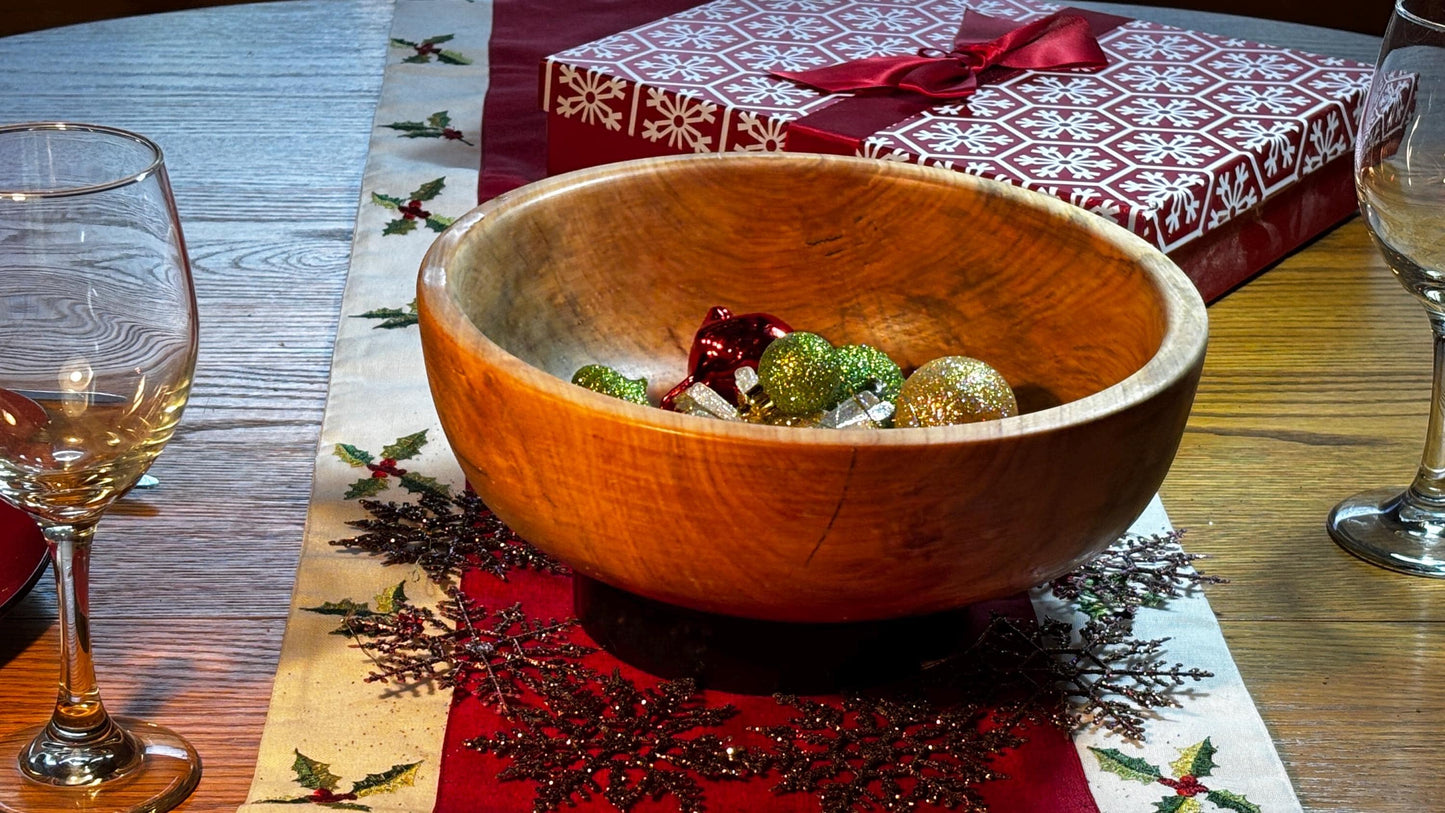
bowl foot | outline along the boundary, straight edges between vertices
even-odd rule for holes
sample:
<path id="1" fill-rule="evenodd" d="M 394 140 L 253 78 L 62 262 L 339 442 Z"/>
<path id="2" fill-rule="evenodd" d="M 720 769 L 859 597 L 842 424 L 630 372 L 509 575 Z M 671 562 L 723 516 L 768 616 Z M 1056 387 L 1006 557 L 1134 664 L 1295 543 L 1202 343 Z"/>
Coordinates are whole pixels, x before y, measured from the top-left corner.
<path id="1" fill-rule="evenodd" d="M 741 694 L 824 694 L 891 683 L 915 675 L 922 666 L 962 650 L 975 641 L 993 614 L 1034 616 L 1026 596 L 980 603 L 969 607 L 919 617 L 854 623 L 808 624 L 763 621 L 707 613 L 645 598 L 580 575 L 574 575 L 574 608 L 583 628 L 602 648 L 628 664 L 665 679 L 692 678 L 704 688 Z"/>

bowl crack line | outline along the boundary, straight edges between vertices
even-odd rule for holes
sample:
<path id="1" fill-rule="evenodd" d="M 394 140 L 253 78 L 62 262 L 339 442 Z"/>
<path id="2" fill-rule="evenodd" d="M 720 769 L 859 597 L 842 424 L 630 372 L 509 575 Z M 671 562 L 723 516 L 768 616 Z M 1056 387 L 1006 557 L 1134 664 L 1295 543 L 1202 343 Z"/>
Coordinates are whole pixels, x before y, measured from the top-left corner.
<path id="1" fill-rule="evenodd" d="M 850 462 L 845 477 L 844 483 L 833 512 L 828 522 L 805 562 L 805 567 L 810 563 L 828 536 L 844 503 L 855 467 L 857 455 L 857 447 L 851 451 Z"/>

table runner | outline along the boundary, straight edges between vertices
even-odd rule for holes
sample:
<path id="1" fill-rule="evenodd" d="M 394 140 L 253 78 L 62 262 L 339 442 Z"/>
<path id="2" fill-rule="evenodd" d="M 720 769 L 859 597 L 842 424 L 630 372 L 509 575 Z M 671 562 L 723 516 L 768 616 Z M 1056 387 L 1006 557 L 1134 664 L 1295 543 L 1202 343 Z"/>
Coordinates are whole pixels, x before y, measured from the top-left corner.
<path id="1" fill-rule="evenodd" d="M 476 124 L 497 100 L 535 94 L 535 77 L 518 68 L 539 39 L 520 0 L 472 3 L 461 0 L 398 0 L 374 125 L 300 563 L 270 708 L 246 811 L 271 811 L 297 804 L 383 811 L 529 810 L 540 796 L 532 780 L 496 781 L 508 759 L 467 747 L 467 741 L 506 729 L 485 702 L 487 687 L 453 693 L 442 680 L 401 673 L 379 645 L 400 619 L 440 630 L 458 627 L 450 583 L 491 612 L 484 618 L 496 630 L 507 601 L 526 598 L 526 616 L 544 625 L 570 614 L 565 576 L 499 566 L 507 581 L 476 569 L 462 576 L 446 558 L 388 564 L 364 543 L 337 547 L 331 542 L 356 537 L 355 520 L 379 522 L 379 538 L 409 525 L 367 500 L 431 501 L 433 521 L 456 509 L 474 521 L 488 516 L 477 503 L 452 503 L 465 487 L 443 437 L 426 388 L 413 307 L 416 269 L 433 236 L 473 204 L 479 179 Z M 1134 642 L 1168 639 L 1157 659 L 1212 673 L 1164 692 L 1177 706 L 1143 710 L 1140 737 L 1087 725 L 1068 739 L 1046 728 L 1030 729 L 1023 755 L 1057 737 L 1072 761 L 1003 760 L 1011 777 L 976 783 L 976 802 L 993 810 L 1289 811 L 1300 809 L 1271 741 L 1239 677 L 1205 597 L 1186 580 L 1181 596 L 1149 602 L 1131 614 Z M 702 782 L 703 799 L 714 809 L 817 810 L 817 794 L 773 794 L 777 770 L 748 783 Z M 719 729 L 742 745 L 760 727 L 785 723 L 802 706 L 711 691 L 704 693 L 707 707 L 740 706 L 743 719 Z M 1023 613 L 1066 621 L 1071 643 L 1090 618 L 1088 604 L 1040 587 L 1023 602 Z M 488 145 L 507 158 L 521 142 L 502 118 L 488 120 Z M 1157 499 L 1130 531 L 1148 538 L 1171 531 Z M 600 654 L 597 674 L 616 666 L 637 688 L 655 690 L 662 683 Z M 497 558 L 523 550 L 502 528 L 488 526 Z M 660 805 L 646 800 L 636 809 L 677 809 L 677 796 L 665 795 Z M 489 73 L 489 54 L 507 60 L 506 70 Z M 572 629 L 560 641 L 590 643 L 585 634 Z M 524 155 L 512 177 L 529 173 Z M 367 680 L 389 671 L 397 681 Z M 500 85 L 488 100 L 489 80 Z"/>

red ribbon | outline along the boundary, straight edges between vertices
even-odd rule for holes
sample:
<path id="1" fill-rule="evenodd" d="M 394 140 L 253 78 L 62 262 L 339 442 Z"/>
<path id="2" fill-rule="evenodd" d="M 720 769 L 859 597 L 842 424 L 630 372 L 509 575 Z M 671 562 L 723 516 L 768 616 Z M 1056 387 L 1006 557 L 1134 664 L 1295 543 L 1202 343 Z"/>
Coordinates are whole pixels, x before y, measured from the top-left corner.
<path id="1" fill-rule="evenodd" d="M 916 55 L 876 56 L 798 72 L 775 71 L 771 74 L 830 92 L 844 92 L 877 89 L 901 89 L 936 99 L 966 98 L 977 90 L 977 74 L 992 66 L 1017 69 L 1099 68 L 1108 62 L 1085 18 L 1063 11 L 1019 25 L 1013 21 L 992 17 L 967 9 L 949 52 L 923 47 Z"/>

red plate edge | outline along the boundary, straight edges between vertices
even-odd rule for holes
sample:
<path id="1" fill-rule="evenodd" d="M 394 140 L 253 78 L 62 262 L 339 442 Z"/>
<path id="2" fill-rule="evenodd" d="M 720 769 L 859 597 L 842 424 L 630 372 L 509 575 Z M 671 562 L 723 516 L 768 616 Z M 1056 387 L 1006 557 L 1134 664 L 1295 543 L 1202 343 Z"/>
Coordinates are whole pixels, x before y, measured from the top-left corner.
<path id="1" fill-rule="evenodd" d="M 48 547 L 39 529 L 25 513 L 0 501 L 0 615 L 4 614 L 23 598 L 39 579 L 48 564 Z"/>

